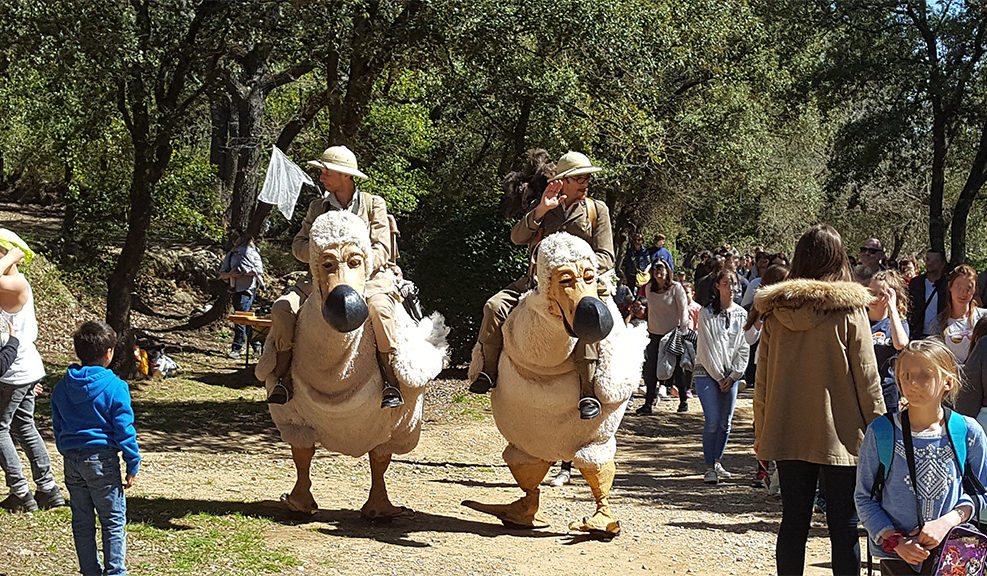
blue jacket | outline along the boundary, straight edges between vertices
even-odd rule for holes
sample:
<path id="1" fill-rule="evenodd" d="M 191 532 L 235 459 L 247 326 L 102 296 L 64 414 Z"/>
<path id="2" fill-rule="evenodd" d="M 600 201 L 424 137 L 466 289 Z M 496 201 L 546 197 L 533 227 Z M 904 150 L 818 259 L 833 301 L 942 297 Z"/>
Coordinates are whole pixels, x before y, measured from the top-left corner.
<path id="1" fill-rule="evenodd" d="M 66 374 L 58 383 L 53 392 L 51 402 L 53 425 L 57 447 L 60 453 L 82 448 L 112 447 L 122 451 L 128 475 L 137 474 L 140 460 L 130 393 L 127 383 L 118 377 L 110 370 L 101 366 L 82 366 L 73 363 L 68 369 Z"/>
<path id="2" fill-rule="evenodd" d="M 881 502 L 870 499 L 870 494 L 880 463 L 873 423 L 868 428 L 860 449 L 855 496 L 856 507 L 860 521 L 874 542 L 879 543 L 884 540 L 878 537 L 888 530 L 909 533 L 918 526 L 915 491 L 911 485 L 902 438 L 900 414 L 894 414 L 894 434 L 895 452 Z M 918 499 L 925 521 L 937 519 L 962 503 L 973 506 L 975 511 L 982 510 L 987 503 L 981 495 L 975 504 L 970 496 L 964 493 L 959 472 L 956 468 L 955 459 L 944 425 L 941 436 L 933 437 L 913 435 L 914 452 L 921 495 Z M 967 464 L 982 482 L 987 481 L 987 461 L 984 456 L 987 442 L 984 431 L 976 421 L 965 416 L 967 428 Z M 870 549 L 879 558 L 897 557 L 897 554 L 888 554 L 878 545 Z"/>

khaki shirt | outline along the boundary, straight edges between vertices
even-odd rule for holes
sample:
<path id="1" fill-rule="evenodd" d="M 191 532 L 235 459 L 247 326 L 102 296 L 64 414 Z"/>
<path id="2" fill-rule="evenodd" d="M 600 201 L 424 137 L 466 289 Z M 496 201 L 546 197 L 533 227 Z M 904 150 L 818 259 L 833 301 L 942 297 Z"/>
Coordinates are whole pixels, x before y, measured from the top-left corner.
<path id="1" fill-rule="evenodd" d="M 544 229 L 544 236 L 560 231 L 564 231 L 580 238 L 590 244 L 598 259 L 598 273 L 602 274 L 613 269 L 615 257 L 609 211 L 605 203 L 588 197 L 572 207 L 568 212 L 560 205 L 546 213 L 540 224 L 535 222 L 534 209 L 540 200 L 536 200 L 522 219 L 512 228 L 511 237 L 512 242 L 517 245 L 530 245 L 540 227 Z M 597 214 L 595 230 L 590 222 L 585 202 L 595 202 Z"/>
<path id="2" fill-rule="evenodd" d="M 387 213 L 386 203 L 383 198 L 357 190 L 348 208 L 364 221 L 369 227 L 374 271 L 380 270 L 393 261 L 390 252 L 391 239 Z M 292 244 L 293 254 L 300 262 L 309 263 L 309 246 L 311 226 L 317 217 L 331 210 L 338 209 L 332 206 L 328 198 L 316 198 L 310 204 L 301 228 L 294 238 Z M 354 204 L 358 204 L 355 211 Z"/>

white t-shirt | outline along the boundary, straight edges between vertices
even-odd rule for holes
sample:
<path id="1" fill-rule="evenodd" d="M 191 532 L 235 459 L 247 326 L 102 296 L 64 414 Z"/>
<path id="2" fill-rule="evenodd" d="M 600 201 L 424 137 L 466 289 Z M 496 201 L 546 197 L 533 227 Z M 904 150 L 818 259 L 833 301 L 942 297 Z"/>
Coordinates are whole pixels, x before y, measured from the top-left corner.
<path id="1" fill-rule="evenodd" d="M 987 309 L 983 308 L 975 308 L 973 315 L 973 326 L 966 315 L 960 318 L 954 318 L 948 319 L 946 328 L 943 333 L 943 339 L 946 345 L 953 353 L 960 364 L 964 363 L 970 351 L 970 345 L 973 328 L 978 320 L 987 314 Z"/>
<path id="2" fill-rule="evenodd" d="M 924 313 L 924 334 L 929 335 L 937 333 L 938 329 L 938 293 L 934 284 L 925 278 L 925 301 L 927 304 Z M 929 299 L 931 294 L 931 300 Z"/>
<path id="3" fill-rule="evenodd" d="M 0 376 L 0 383 L 16 386 L 32 384 L 42 379 L 45 375 L 43 361 L 35 345 L 35 341 L 38 335 L 38 326 L 35 312 L 33 292 L 28 285 L 28 297 L 26 303 L 16 314 L 11 314 L 0 308 L 0 321 L 9 322 L 14 326 L 16 336 L 19 343 L 17 356 L 14 362 L 6 373 Z"/>

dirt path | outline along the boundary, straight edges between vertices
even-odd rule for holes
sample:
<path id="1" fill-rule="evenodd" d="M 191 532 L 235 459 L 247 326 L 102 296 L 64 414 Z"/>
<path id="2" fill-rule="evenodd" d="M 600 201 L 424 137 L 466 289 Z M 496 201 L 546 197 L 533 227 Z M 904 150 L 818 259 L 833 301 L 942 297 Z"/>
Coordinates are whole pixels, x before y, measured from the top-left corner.
<path id="1" fill-rule="evenodd" d="M 461 506 L 464 499 L 506 503 L 521 494 L 499 455 L 505 444 L 490 417 L 454 423 L 426 422 L 419 447 L 413 453 L 396 458 L 388 473 L 388 489 L 395 503 L 415 508 L 417 517 L 380 525 L 361 521 L 358 511 L 370 488 L 367 459 L 354 459 L 320 451 L 313 466 L 313 492 L 322 509 L 312 519 L 300 519 L 284 513 L 274 499 L 290 488 L 294 471 L 285 446 L 279 442 L 266 414 L 242 418 L 242 430 L 235 422 L 207 423 L 199 430 L 170 430 L 164 423 L 145 422 L 142 438 L 145 454 L 141 482 L 131 495 L 139 509 L 141 499 L 169 499 L 168 510 L 272 516 L 276 521 L 266 538 L 304 562 L 305 572 L 315 574 L 477 574 L 731 574 L 772 573 L 780 500 L 748 485 L 753 465 L 750 455 L 750 396 L 742 398 L 724 465 L 738 474 L 715 488 L 701 483 L 701 413 L 696 399 L 687 414 L 674 414 L 672 402 L 663 404 L 655 417 L 626 417 L 619 436 L 618 472 L 613 493 L 613 507 L 623 523 L 624 535 L 605 543 L 566 531 L 570 521 L 593 512 L 589 490 L 578 476 L 572 485 L 543 488 L 542 507 L 553 527 L 540 531 L 507 530 L 494 519 Z M 813 529 L 807 574 L 827 574 L 828 543 L 822 530 Z M 466 382 L 445 380 L 441 385 L 460 389 Z"/>

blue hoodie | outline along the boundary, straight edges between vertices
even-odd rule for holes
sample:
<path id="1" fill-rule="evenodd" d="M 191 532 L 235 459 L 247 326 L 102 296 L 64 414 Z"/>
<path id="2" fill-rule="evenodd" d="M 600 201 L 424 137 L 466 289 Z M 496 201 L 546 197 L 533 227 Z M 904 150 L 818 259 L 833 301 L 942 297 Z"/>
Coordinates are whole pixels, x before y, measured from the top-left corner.
<path id="1" fill-rule="evenodd" d="M 66 374 L 57 384 L 52 395 L 51 404 L 53 425 L 57 447 L 60 453 L 83 448 L 113 447 L 121 450 L 128 475 L 137 475 L 140 459 L 129 386 L 109 369 L 101 366 L 82 366 L 73 363 L 68 369 Z"/>

